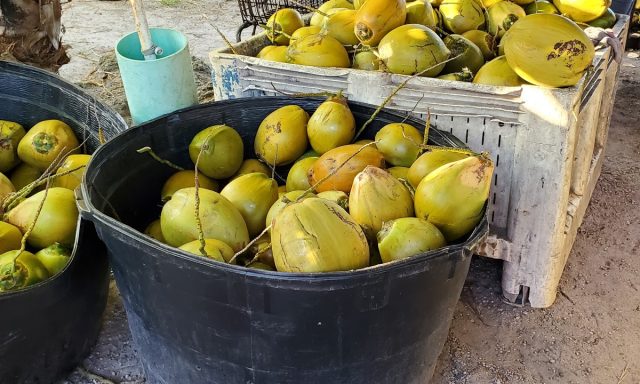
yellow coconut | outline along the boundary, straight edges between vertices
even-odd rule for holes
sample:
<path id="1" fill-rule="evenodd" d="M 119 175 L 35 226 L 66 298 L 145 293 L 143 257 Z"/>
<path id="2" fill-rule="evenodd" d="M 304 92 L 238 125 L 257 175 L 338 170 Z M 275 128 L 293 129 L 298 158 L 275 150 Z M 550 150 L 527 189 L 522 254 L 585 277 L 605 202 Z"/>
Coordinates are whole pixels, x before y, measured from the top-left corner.
<path id="1" fill-rule="evenodd" d="M 519 86 L 527 82 L 518 76 L 509 65 L 505 56 L 500 56 L 488 62 L 482 67 L 480 69 L 474 78 L 472 83 L 499 86 Z"/>
<path id="2" fill-rule="evenodd" d="M 346 193 L 350 192 L 355 176 L 369 165 L 384 168 L 385 163 L 382 153 L 372 146 L 364 146 L 357 144 L 351 144 L 332 149 L 321 156 L 314 164 L 309 173 L 309 181 L 312 186 L 318 184 L 315 188 L 317 192 L 322 192 L 332 190 L 338 190 Z"/>
<path id="3" fill-rule="evenodd" d="M 31 183 L 37 180 L 44 172 L 30 165 L 25 163 L 21 163 L 16 167 L 13 170 L 10 175 L 10 179 L 16 190 L 19 190 Z"/>
<path id="4" fill-rule="evenodd" d="M 345 192 L 339 191 L 327 191 L 323 192 L 319 192 L 316 197 L 326 199 L 332 201 L 340 206 L 347 211 L 349 210 L 349 196 Z"/>
<path id="5" fill-rule="evenodd" d="M 12 183 L 9 178 L 7 178 L 4 174 L 0 173 L 0 203 L 9 195 L 14 192 L 16 192 L 14 185 Z"/>
<path id="6" fill-rule="evenodd" d="M 543 0 L 539 0 L 529 4 L 524 8 L 527 15 L 528 14 L 542 13 L 553 14 L 559 14 L 558 10 L 551 2 Z"/>
<path id="7" fill-rule="evenodd" d="M 19 228 L 24 234 L 37 217 L 36 223 L 27 239 L 29 245 L 38 249 L 45 248 L 55 243 L 60 243 L 66 246 L 73 246 L 78 218 L 78 212 L 74 192 L 68 189 L 55 187 L 39 192 L 23 201 L 5 215 L 5 221 Z M 44 198 L 44 203 L 39 215 L 36 214 Z"/>
<path id="8" fill-rule="evenodd" d="M 380 65 L 380 60 L 377 55 L 375 51 L 370 49 L 365 49 L 367 50 L 362 50 L 356 53 L 353 60 L 352 68 L 356 69 L 369 70 L 378 70 Z"/>
<path id="9" fill-rule="evenodd" d="M 558 15 L 548 14 L 532 14 L 521 19 L 509 29 L 502 40 L 507 61 L 512 69 L 521 77 L 530 83 L 552 87 L 574 86 L 580 79 L 585 71 L 592 63 L 595 53 L 593 44 L 581 28 L 568 19 Z"/>
<path id="10" fill-rule="evenodd" d="M 358 10 L 366 1 L 367 0 L 354 0 L 353 3 L 354 9 Z"/>
<path id="11" fill-rule="evenodd" d="M 446 164 L 468 157 L 468 155 L 464 153 L 443 149 L 445 150 L 432 150 L 421 155 L 411 166 L 407 174 L 408 182 L 416 189 L 423 178 L 436 169 Z"/>
<path id="12" fill-rule="evenodd" d="M 451 52 L 450 59 L 446 64 L 444 70 L 445 73 L 449 73 L 462 72 L 465 68 L 475 74 L 484 63 L 484 56 L 479 47 L 472 42 L 461 35 L 453 34 L 444 37 L 444 43 Z"/>
<path id="13" fill-rule="evenodd" d="M 405 0 L 367 0 L 358 10 L 355 17 L 355 34 L 360 41 L 365 45 L 372 46 L 376 46 L 386 34 L 405 23 L 406 15 L 406 4 Z"/>
<path id="14" fill-rule="evenodd" d="M 269 17 L 266 24 L 267 31 L 266 33 L 268 38 L 274 43 L 280 45 L 289 45 L 289 37 L 299 28 L 304 27 L 304 22 L 299 12 L 294 9 L 288 8 L 283 8 L 278 10 Z"/>
<path id="15" fill-rule="evenodd" d="M 410 168 L 408 167 L 397 166 L 389 168 L 386 170 L 392 175 L 398 179 L 401 179 L 408 180 L 408 172 Z"/>
<path id="16" fill-rule="evenodd" d="M 485 9 L 488 8 L 494 4 L 498 2 L 502 1 L 504 0 L 481 0 L 482 5 Z"/>
<path id="17" fill-rule="evenodd" d="M 228 245 L 222 241 L 215 239 L 204 239 L 205 244 L 204 249 L 204 255 L 201 249 L 202 245 L 199 240 L 195 240 L 178 247 L 180 249 L 192 254 L 209 258 L 221 262 L 229 262 L 234 255 L 233 249 Z"/>
<path id="18" fill-rule="evenodd" d="M 448 1 L 443 1 L 439 8 L 445 27 L 450 31 L 456 34 L 461 34 L 470 30 L 483 29 L 485 22 L 485 18 L 481 4 L 475 0 L 446 0 Z"/>
<path id="19" fill-rule="evenodd" d="M 288 62 L 300 65 L 322 67 L 336 67 L 347 68 L 351 65 L 347 51 L 341 43 L 334 38 L 323 33 L 309 35 L 296 40 L 289 45 L 287 52 Z"/>
<path id="20" fill-rule="evenodd" d="M 231 179 L 234 179 L 245 174 L 253 173 L 257 172 L 262 173 L 269 176 L 272 173 L 270 168 L 262 162 L 256 159 L 245 159 L 242 164 L 236 173 L 232 177 Z"/>
<path id="21" fill-rule="evenodd" d="M 310 26 L 321 27 L 324 22 L 325 16 L 331 9 L 338 8 L 354 9 L 354 3 L 347 0 L 330 0 L 323 3 L 318 9 L 321 12 L 314 12 L 312 17 L 310 21 Z"/>
<path id="22" fill-rule="evenodd" d="M 307 136 L 307 125 L 309 118 L 307 112 L 297 105 L 289 105 L 280 108 L 269 114 L 261 123 L 257 131 L 254 143 L 254 149 L 258 157 L 262 159 L 268 164 L 275 166 L 284 165 L 291 163 L 300 157 L 305 151 L 308 145 Z"/>
<path id="23" fill-rule="evenodd" d="M 487 28 L 489 33 L 495 36 L 502 37 L 506 31 L 510 29 L 512 25 L 520 19 L 526 16 L 524 9 L 520 6 L 510 1 L 507 0 L 496 3 L 487 9 Z"/>
<path id="24" fill-rule="evenodd" d="M 310 185 L 308 179 L 308 173 L 310 169 L 313 165 L 318 159 L 318 157 L 307 157 L 296 162 L 291 168 L 287 176 L 286 185 L 286 190 L 289 192 L 299 190 L 306 190 L 310 188 Z"/>
<path id="25" fill-rule="evenodd" d="M 414 24 L 403 25 L 389 32 L 380 42 L 378 49 L 379 56 L 385 67 L 391 73 L 410 75 L 419 74 L 423 76 L 432 77 L 437 76 L 445 66 L 445 62 L 449 57 L 450 52 L 438 35 L 432 30 L 424 25 Z"/>
<path id="26" fill-rule="evenodd" d="M 40 250 L 34 255 L 36 259 L 38 259 L 47 270 L 50 276 L 55 276 L 66 267 L 71 259 L 71 249 L 55 242 L 54 244 Z"/>
<path id="27" fill-rule="evenodd" d="M 0 254 L 10 251 L 20 249 L 21 244 L 22 234 L 18 227 L 8 223 L 0 221 Z"/>
<path id="28" fill-rule="evenodd" d="M 375 137 L 378 149 L 383 155 L 386 162 L 395 166 L 410 167 L 412 163 L 416 160 L 421 150 L 420 146 L 423 141 L 423 135 L 418 129 L 407 123 L 392 123 L 386 125 L 377 132 Z"/>
<path id="29" fill-rule="evenodd" d="M 424 219 L 435 225 L 442 233 L 448 242 L 458 240 L 472 231 L 482 218 L 485 204 L 488 198 L 494 167 L 492 161 L 483 155 L 469 157 L 447 164 L 438 168 L 422 179 L 415 192 L 415 209 L 416 217 Z"/>
<path id="30" fill-rule="evenodd" d="M 527 5 L 532 3 L 536 0 L 510 0 L 517 4 L 523 6 L 523 5 Z"/>
<path id="31" fill-rule="evenodd" d="M 382 262 L 389 262 L 419 255 L 419 254 L 440 248 L 446 246 L 446 240 L 438 228 L 426 220 L 413 217 L 406 217 L 390 221 L 384 223 L 381 230 L 377 234 L 378 248 Z"/>
<path id="32" fill-rule="evenodd" d="M 236 130 L 226 125 L 215 125 L 204 129 L 196 134 L 189 145 L 189 156 L 194 164 L 198 161 L 198 168 L 200 172 L 209 177 L 216 179 L 223 179 L 231 176 L 236 173 L 243 161 L 244 147 L 242 139 Z"/>
<path id="33" fill-rule="evenodd" d="M 250 263 L 246 265 L 247 268 L 259 270 L 274 271 L 276 271 L 276 269 L 270 265 L 259 261 L 251 261 Z"/>
<path id="34" fill-rule="evenodd" d="M 91 158 L 91 155 L 82 154 L 68 155 L 56 172 L 56 176 L 52 183 L 52 187 L 60 187 L 74 190 L 81 184 L 87 165 Z"/>
<path id="35" fill-rule="evenodd" d="M 0 172 L 7 172 L 17 165 L 20 161 L 17 152 L 17 148 L 20 141 L 25 135 L 26 133 L 24 129 L 20 124 L 10 121 L 0 120 Z"/>
<path id="36" fill-rule="evenodd" d="M 257 57 L 266 60 L 270 61 L 286 63 L 287 61 L 287 55 L 286 55 L 288 47 L 286 46 L 282 46 L 270 45 L 265 47 L 258 53 Z"/>
<path id="37" fill-rule="evenodd" d="M 329 98 L 319 106 L 310 118 L 307 127 L 307 133 L 311 147 L 320 155 L 334 148 L 350 143 L 355 134 L 355 119 L 347 103 L 346 98 L 341 95 L 337 95 Z"/>
<path id="38" fill-rule="evenodd" d="M 246 224 L 251 238 L 257 236 L 265 227 L 265 222 L 268 211 L 278 198 L 278 187 L 276 181 L 261 173 L 251 173 L 240 177 L 231 181 L 224 187 L 220 193 L 223 197 L 227 198 L 238 210 L 241 214 Z"/>
<path id="39" fill-rule="evenodd" d="M 311 26 L 307 26 L 297 29 L 291 36 L 290 43 L 298 39 L 300 39 L 307 36 L 316 34 L 320 33 L 322 29 L 321 26 L 309 25 Z"/>
<path id="40" fill-rule="evenodd" d="M 171 199 L 172 195 L 177 191 L 184 188 L 195 187 L 195 170 L 182 170 L 184 171 L 179 171 L 170 176 L 164 184 L 161 190 L 161 201 L 165 202 Z M 209 178 L 201 173 L 199 173 L 198 178 L 199 188 L 206 189 L 218 192 L 219 190 L 219 185 L 217 181 Z"/>
<path id="41" fill-rule="evenodd" d="M 610 8 L 608 8 L 603 15 L 589 22 L 589 25 L 594 27 L 606 29 L 611 28 L 615 25 L 617 18 L 615 12 Z"/>
<path id="42" fill-rule="evenodd" d="M 72 129 L 65 123 L 59 120 L 47 120 L 38 123 L 28 130 L 18 145 L 17 153 L 21 160 L 26 163 L 43 171 L 47 169 L 55 159 L 59 157 L 60 153 L 71 154 L 79 152 L 79 143 Z"/>
<path id="43" fill-rule="evenodd" d="M 250 247 L 249 251 L 253 256 L 252 260 L 254 260 L 260 263 L 270 266 L 271 270 L 275 270 L 275 263 L 273 257 L 270 235 L 268 233 Z"/>
<path id="44" fill-rule="evenodd" d="M 231 202 L 216 192 L 204 189 L 199 189 L 199 216 L 202 227 L 202 232 L 205 238 L 220 240 L 232 247 L 236 251 L 241 250 L 249 241 L 247 227 L 241 214 Z M 169 245 L 177 247 L 199 238 L 199 232 L 195 212 L 195 188 L 186 188 L 176 192 L 171 199 L 163 207 L 161 215 L 161 227 L 163 236 Z"/>
<path id="45" fill-rule="evenodd" d="M 349 196 L 349 212 L 351 216 L 363 229 L 367 237 L 371 240 L 375 240 L 376 233 L 382 228 L 383 222 L 399 218 L 413 216 L 414 212 L 413 201 L 411 194 L 407 187 L 394 176 L 382 169 L 369 166 L 359 173 L 354 180 Z"/>
<path id="46" fill-rule="evenodd" d="M 274 218 L 283 210 L 285 206 L 300 199 L 313 197 L 317 196 L 314 193 L 301 190 L 284 193 L 282 196 L 279 196 L 278 200 L 272 205 L 267 214 L 265 225 L 270 226 Z M 300 196 L 304 196 L 303 198 Z"/>
<path id="47" fill-rule="evenodd" d="M 496 43 L 495 37 L 488 33 L 484 31 L 478 30 L 473 30 L 463 33 L 462 36 L 475 44 L 481 51 L 485 60 L 490 60 L 495 57 Z"/>
<path id="48" fill-rule="evenodd" d="M 406 7 L 407 13 L 405 23 L 408 24 L 421 24 L 433 29 L 437 26 L 437 22 L 432 5 L 428 2 L 424 0 L 417 0 L 406 3 Z"/>
<path id="49" fill-rule="evenodd" d="M 463 68 L 462 70 L 458 72 L 454 72 L 438 76 L 437 78 L 442 80 L 457 81 L 468 82 L 472 82 L 473 78 L 474 77 L 472 72 L 467 69 L 469 68 Z"/>
<path id="50" fill-rule="evenodd" d="M 334 8 L 328 12 L 328 17 L 324 18 L 323 28 L 329 36 L 333 37 L 343 45 L 356 45 L 359 41 L 355 35 L 354 30 L 354 23 L 356 11 L 352 9 L 340 8 Z"/>
<path id="51" fill-rule="evenodd" d="M 554 4 L 560 12 L 562 14 L 577 22 L 581 22 L 586 23 L 596 19 L 605 13 L 607 9 L 611 6 L 611 0 L 553 0 Z"/>
<path id="52" fill-rule="evenodd" d="M 45 280 L 50 277 L 48 271 L 36 257 L 31 253 L 27 251 L 20 252 L 16 250 L 0 254 L 0 292 L 4 292 L 27 287 Z"/>
<path id="53" fill-rule="evenodd" d="M 338 205 L 325 199 L 311 198 L 287 205 L 273 220 L 272 239 L 273 257 L 278 271 L 303 273 L 341 271 L 355 270 L 369 265 L 369 247 L 365 236 L 359 225 Z"/>
<path id="54" fill-rule="evenodd" d="M 145 228 L 144 233 L 149 236 L 161 242 L 162 243 L 166 243 L 166 241 L 163 236 L 161 227 L 161 223 L 160 219 L 157 219 L 152 222 Z"/>

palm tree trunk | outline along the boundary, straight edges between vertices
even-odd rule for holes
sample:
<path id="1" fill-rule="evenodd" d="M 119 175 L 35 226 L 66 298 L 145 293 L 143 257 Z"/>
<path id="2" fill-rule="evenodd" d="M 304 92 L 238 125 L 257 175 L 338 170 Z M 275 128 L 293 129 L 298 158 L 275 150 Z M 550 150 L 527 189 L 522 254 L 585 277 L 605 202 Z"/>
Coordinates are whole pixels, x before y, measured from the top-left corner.
<path id="1" fill-rule="evenodd" d="M 61 19 L 62 12 L 60 0 L 0 0 L 0 53 L 10 54 L 20 61 L 55 70 L 61 65 L 69 61 L 61 42 L 63 30 Z"/>

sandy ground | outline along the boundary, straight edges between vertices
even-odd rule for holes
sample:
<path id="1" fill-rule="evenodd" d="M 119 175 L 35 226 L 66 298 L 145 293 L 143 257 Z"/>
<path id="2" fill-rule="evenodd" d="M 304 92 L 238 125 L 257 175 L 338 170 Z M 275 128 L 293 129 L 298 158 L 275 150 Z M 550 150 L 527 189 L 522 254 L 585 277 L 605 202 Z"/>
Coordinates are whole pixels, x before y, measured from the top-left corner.
<path id="1" fill-rule="evenodd" d="M 112 52 L 117 41 L 125 35 L 135 30 L 131 9 L 128 1 L 73 0 L 63 6 L 63 21 L 66 31 L 63 42 L 68 46 L 68 53 L 71 58 L 70 63 L 60 69 L 60 73 L 65 77 L 78 81 L 83 79 L 106 52 Z M 215 25 L 229 40 L 235 41 L 235 29 L 242 23 L 237 2 L 228 0 L 176 0 L 176 5 L 170 6 L 165 4 L 172 0 L 163 1 L 155 0 L 145 2 L 150 27 L 173 28 L 179 30 L 187 36 L 192 54 L 206 61 L 208 52 L 214 48 L 224 46 L 223 41 L 211 25 Z"/>
<path id="2" fill-rule="evenodd" d="M 433 383 L 617 383 L 640 384 L 640 281 L 637 277 L 640 267 L 640 124 L 636 115 L 640 109 L 640 59 L 632 52 L 624 61 L 619 85 L 603 171 L 562 279 L 558 299 L 553 307 L 545 310 L 512 307 L 502 302 L 500 291 L 501 262 L 479 258 L 475 259 L 452 323 L 448 341 L 440 357 Z M 110 52 L 117 39 L 133 28 L 127 1 L 73 1 L 65 5 L 64 20 L 71 63 L 61 68 L 61 74 L 100 95 L 119 110 L 126 112 L 126 105 L 121 98 L 103 94 L 100 80 L 117 81 L 104 64 L 96 81 L 95 67 L 105 53 Z M 117 291 L 112 288 L 101 339 L 91 355 L 62 384 L 114 383 L 144 383 L 144 376 L 137 362 L 126 324 L 126 318 Z M 167 6 L 157 1 L 147 2 L 151 25 L 177 28 L 189 37 L 192 54 L 206 62 L 208 51 L 224 44 L 203 16 L 203 12 L 230 38 L 234 37 L 236 27 L 241 23 L 237 3 L 233 1 L 206 0 L 195 3 L 183 1 L 174 6 Z M 207 67 L 201 67 L 199 73 L 206 78 Z"/>

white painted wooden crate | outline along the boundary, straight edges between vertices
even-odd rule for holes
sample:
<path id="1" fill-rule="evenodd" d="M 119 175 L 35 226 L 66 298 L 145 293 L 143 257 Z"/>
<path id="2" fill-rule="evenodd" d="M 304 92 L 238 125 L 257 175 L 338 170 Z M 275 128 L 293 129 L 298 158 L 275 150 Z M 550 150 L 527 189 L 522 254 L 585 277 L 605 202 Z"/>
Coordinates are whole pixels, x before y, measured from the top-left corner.
<path id="1" fill-rule="evenodd" d="M 412 111 L 422 117 L 430 110 L 433 124 L 439 129 L 450 131 L 474 150 L 489 152 L 496 165 L 488 211 L 491 233 L 479 251 L 481 255 L 504 260 L 503 295 L 513 303 L 529 303 L 533 307 L 548 307 L 554 302 L 560 278 L 601 169 L 619 67 L 613 59 L 610 48 L 598 50 L 591 69 L 574 88 L 552 89 L 529 85 L 518 87 L 497 87 L 425 78 L 414 78 L 392 98 L 386 107 L 404 111 Z M 234 46 L 237 56 L 227 48 L 210 53 L 213 86 L 216 100 L 286 93 L 342 92 L 351 100 L 380 105 L 408 76 L 350 69 L 309 67 L 265 61 L 254 57 L 268 42 L 263 34 Z M 619 15 L 614 31 L 625 43 L 630 17 Z"/>

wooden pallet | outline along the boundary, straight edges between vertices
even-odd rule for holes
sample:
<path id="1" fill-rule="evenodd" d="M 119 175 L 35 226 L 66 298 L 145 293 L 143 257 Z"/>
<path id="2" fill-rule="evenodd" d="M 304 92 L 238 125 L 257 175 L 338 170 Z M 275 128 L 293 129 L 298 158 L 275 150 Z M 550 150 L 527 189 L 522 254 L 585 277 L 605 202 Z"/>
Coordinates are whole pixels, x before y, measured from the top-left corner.
<path id="1" fill-rule="evenodd" d="M 424 118 L 430 111 L 434 126 L 452 133 L 474 150 L 489 152 L 496 165 L 488 210 L 491 233 L 479 251 L 480 255 L 505 260 L 502 286 L 504 295 L 510 302 L 529 303 L 534 307 L 549 307 L 555 300 L 557 285 L 600 172 L 619 67 L 612 59 L 610 47 L 597 50 L 592 67 L 576 87 L 552 89 L 529 85 L 518 87 L 497 87 L 427 78 L 413 78 L 387 104 L 388 108 L 412 112 Z M 266 61 L 252 57 L 269 42 L 263 34 L 234 46 L 238 55 L 230 54 L 228 48 L 211 52 L 212 78 L 216 99 L 295 93 L 342 92 L 351 100 L 380 105 L 408 76 L 349 69 L 307 67 Z M 619 15 L 614 31 L 625 42 L 630 17 Z"/>

